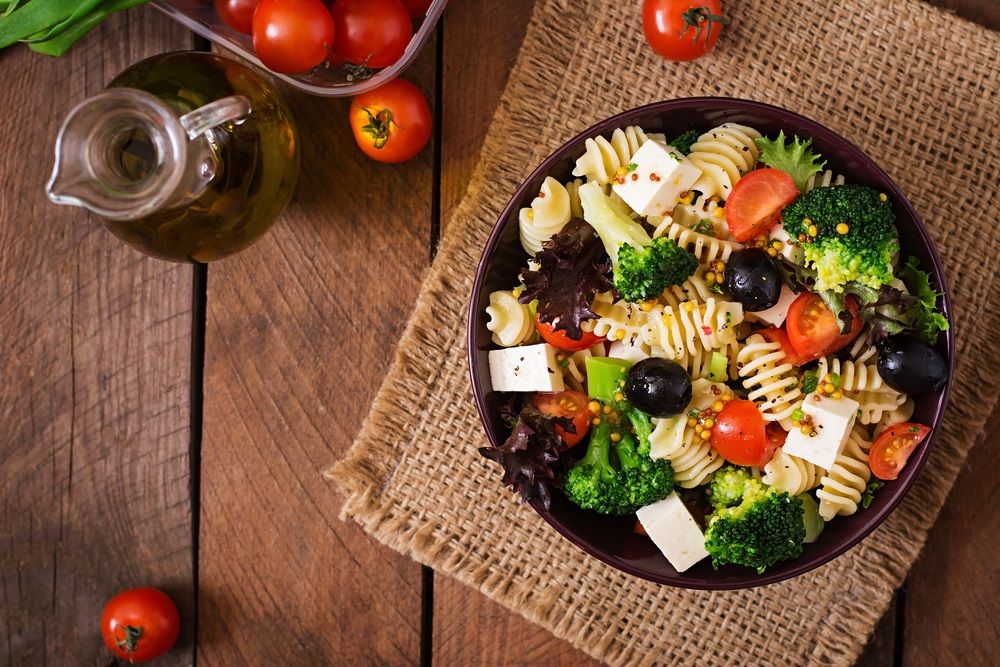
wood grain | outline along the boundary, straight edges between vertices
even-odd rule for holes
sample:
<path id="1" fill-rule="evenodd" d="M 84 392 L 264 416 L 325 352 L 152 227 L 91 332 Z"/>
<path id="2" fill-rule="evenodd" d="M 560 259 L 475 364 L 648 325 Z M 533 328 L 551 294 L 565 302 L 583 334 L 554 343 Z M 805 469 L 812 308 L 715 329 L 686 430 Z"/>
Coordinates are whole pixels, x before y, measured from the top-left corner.
<path id="1" fill-rule="evenodd" d="M 55 207 L 44 196 L 56 133 L 68 107 L 97 92 L 122 68 L 151 54 L 190 46 L 191 35 L 150 9 L 113 17 L 63 59 L 55 60 L 16 46 L 0 55 L 4 78 L 0 101 L 5 117 L 0 126 L 0 176 L 0 345 L 5 357 L 0 403 L 3 426 L 0 442 L 0 604 L 5 620 L 0 626 L 0 663 L 15 665 L 103 665 L 109 660 L 99 632 L 99 617 L 105 601 L 118 590 L 140 585 L 158 586 L 172 595 L 185 619 L 182 641 L 163 665 L 186 665 L 192 661 L 193 562 L 189 484 L 189 417 L 192 267 L 148 260 L 107 233 L 99 222 L 76 209 Z"/>
<path id="2" fill-rule="evenodd" d="M 295 202 L 267 237 L 244 253 L 209 267 L 201 486 L 199 665 L 415 664 L 419 660 L 421 635 L 421 570 L 416 563 L 372 542 L 357 525 L 338 520 L 338 494 L 321 473 L 349 447 L 390 362 L 393 347 L 413 306 L 422 272 L 428 265 L 434 164 L 432 149 L 405 165 L 380 165 L 361 155 L 347 125 L 348 102 L 289 94 L 297 120 L 305 159 Z M 433 100 L 436 54 L 431 41 L 407 75 Z"/>

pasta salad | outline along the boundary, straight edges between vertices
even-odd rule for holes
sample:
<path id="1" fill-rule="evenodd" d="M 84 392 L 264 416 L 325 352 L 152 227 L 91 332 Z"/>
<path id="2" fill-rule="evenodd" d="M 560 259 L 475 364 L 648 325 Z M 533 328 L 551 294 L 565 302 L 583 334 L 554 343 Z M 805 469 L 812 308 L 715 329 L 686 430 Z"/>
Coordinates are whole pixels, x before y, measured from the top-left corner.
<path id="1" fill-rule="evenodd" d="M 519 236 L 528 261 L 506 290 L 493 292 L 483 315 L 496 347 L 488 355 L 492 389 L 511 396 L 503 416 L 512 431 L 504 444 L 479 451 L 504 467 L 504 483 L 547 509 L 555 492 L 588 512 L 636 517 L 636 531 L 649 536 L 678 573 L 709 557 L 714 567 L 730 564 L 764 570 L 800 555 L 804 544 L 816 540 L 827 522 L 866 509 L 883 481 L 895 479 L 931 428 L 911 421 L 916 395 L 940 390 L 948 380 L 948 364 L 935 347 L 939 333 L 949 328 L 930 275 L 900 249 L 891 200 L 883 193 L 830 172 L 808 138 L 766 137 L 752 127 L 728 122 L 705 131 L 693 130 L 672 138 L 631 125 L 587 140 L 568 183 L 547 176 L 534 200 L 519 213 Z"/>

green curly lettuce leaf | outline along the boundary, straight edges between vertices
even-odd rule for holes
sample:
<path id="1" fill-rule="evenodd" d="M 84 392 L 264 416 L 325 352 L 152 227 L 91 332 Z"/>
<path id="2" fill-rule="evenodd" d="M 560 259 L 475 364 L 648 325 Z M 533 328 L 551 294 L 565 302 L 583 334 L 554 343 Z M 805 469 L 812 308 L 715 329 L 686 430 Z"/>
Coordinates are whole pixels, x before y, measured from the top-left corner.
<path id="1" fill-rule="evenodd" d="M 802 140 L 796 135 L 788 145 L 782 129 L 774 140 L 763 137 L 757 138 L 756 142 L 762 151 L 760 161 L 768 166 L 782 171 L 790 175 L 800 192 L 804 192 L 811 175 L 821 172 L 825 165 L 825 161 L 819 162 L 820 155 L 809 150 L 813 139 Z"/>

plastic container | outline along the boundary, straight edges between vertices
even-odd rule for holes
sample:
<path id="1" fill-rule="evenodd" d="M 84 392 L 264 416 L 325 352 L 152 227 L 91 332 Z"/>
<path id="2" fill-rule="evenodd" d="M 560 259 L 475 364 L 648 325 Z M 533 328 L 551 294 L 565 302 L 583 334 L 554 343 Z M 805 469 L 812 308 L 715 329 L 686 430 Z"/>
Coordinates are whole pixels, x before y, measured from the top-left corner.
<path id="1" fill-rule="evenodd" d="M 243 58 L 296 88 L 315 95 L 332 97 L 351 96 L 373 89 L 397 77 L 411 64 L 429 38 L 446 5 L 448 0 L 433 0 L 425 16 L 416 28 L 413 36 L 402 57 L 393 65 L 377 71 L 369 79 L 349 81 L 346 73 L 340 68 L 319 68 L 313 73 L 302 75 L 287 75 L 271 72 L 264 67 L 254 53 L 250 36 L 237 32 L 225 24 L 216 13 L 213 3 L 202 0 L 153 0 L 153 5 L 191 30 Z"/>

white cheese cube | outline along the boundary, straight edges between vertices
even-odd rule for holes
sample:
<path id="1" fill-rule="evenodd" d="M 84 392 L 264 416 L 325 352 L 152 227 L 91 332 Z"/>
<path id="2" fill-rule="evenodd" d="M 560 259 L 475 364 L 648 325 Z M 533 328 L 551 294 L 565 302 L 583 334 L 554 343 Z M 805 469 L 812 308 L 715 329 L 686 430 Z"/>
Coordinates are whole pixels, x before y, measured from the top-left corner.
<path id="1" fill-rule="evenodd" d="M 784 229 L 783 225 L 779 223 L 769 230 L 768 235 L 770 239 L 780 241 L 784 244 L 780 253 L 782 257 L 793 264 L 798 265 L 804 264 L 804 252 L 801 246 L 796 243 L 791 243 L 792 240 Z"/>
<path id="2" fill-rule="evenodd" d="M 613 183 L 613 191 L 621 197 L 633 210 L 642 215 L 653 215 L 666 216 L 672 212 L 682 193 L 690 189 L 701 175 L 701 170 L 692 163 L 680 152 L 656 141 L 648 140 L 633 154 L 629 168 L 635 167 L 626 174 L 622 183 L 617 182 Z"/>
<path id="3" fill-rule="evenodd" d="M 490 351 L 488 355 L 492 387 L 495 391 L 516 392 L 531 392 L 536 391 L 545 392 L 562 391 L 564 387 L 563 375 L 556 359 L 557 349 L 547 343 L 533 345 L 514 347 Z"/>
<path id="4" fill-rule="evenodd" d="M 766 324 L 772 327 L 780 327 L 785 321 L 790 304 L 799 296 L 791 290 L 787 285 L 782 285 L 779 299 L 776 305 L 766 310 L 754 312 L 748 311 L 744 311 L 746 319 Z"/>
<path id="5" fill-rule="evenodd" d="M 806 460 L 825 470 L 831 469 L 848 439 L 857 416 L 858 402 L 846 397 L 837 400 L 814 393 L 807 396 L 802 404 L 802 411 L 810 418 L 816 435 L 805 435 L 798 429 L 793 429 L 788 435 L 783 448 L 786 453 Z"/>
<path id="6" fill-rule="evenodd" d="M 679 572 L 684 571 L 708 556 L 704 543 L 704 536 L 697 523 L 684 505 L 677 493 L 672 493 L 664 499 L 639 509 L 635 514 L 648 535 L 674 568 Z"/>

